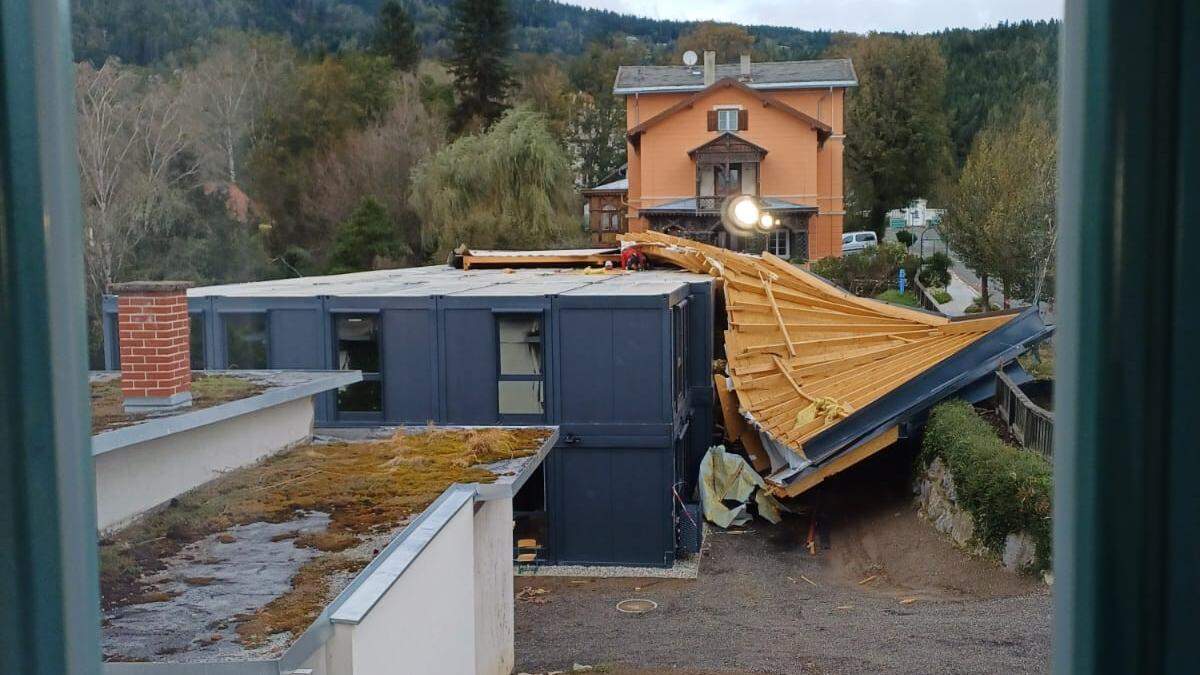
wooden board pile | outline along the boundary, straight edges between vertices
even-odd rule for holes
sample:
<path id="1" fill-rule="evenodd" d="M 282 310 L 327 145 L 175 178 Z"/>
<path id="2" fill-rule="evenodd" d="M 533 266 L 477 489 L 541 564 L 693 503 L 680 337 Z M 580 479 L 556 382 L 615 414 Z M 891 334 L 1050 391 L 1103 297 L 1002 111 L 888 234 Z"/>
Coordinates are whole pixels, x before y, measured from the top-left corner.
<path id="1" fill-rule="evenodd" d="M 803 450 L 806 442 L 862 407 L 869 404 L 1012 319 L 1012 314 L 953 321 L 940 315 L 856 296 L 767 252 L 757 257 L 654 232 L 621 235 L 621 241 L 637 245 L 651 260 L 716 277 L 721 284 L 728 324 L 724 334 L 727 369 L 715 377 L 731 440 L 741 440 L 755 466 L 782 495 L 794 496 L 825 477 L 783 483 L 811 465 Z M 843 461 L 824 468 L 838 470 L 848 464 Z M 872 453 L 855 451 L 855 462 Z M 894 429 L 882 437 L 895 441 Z M 888 444 L 876 442 L 872 452 Z"/>

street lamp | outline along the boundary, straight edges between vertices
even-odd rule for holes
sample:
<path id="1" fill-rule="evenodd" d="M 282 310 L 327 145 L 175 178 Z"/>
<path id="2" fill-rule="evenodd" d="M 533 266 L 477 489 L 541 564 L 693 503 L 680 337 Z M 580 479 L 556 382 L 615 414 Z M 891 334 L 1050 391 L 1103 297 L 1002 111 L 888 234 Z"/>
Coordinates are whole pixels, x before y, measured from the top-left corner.
<path id="1" fill-rule="evenodd" d="M 727 199 L 722 208 L 722 220 L 728 229 L 737 234 L 744 234 L 753 232 L 756 228 L 767 233 L 777 224 L 776 219 L 764 210 L 760 200 L 751 195 L 740 195 Z"/>

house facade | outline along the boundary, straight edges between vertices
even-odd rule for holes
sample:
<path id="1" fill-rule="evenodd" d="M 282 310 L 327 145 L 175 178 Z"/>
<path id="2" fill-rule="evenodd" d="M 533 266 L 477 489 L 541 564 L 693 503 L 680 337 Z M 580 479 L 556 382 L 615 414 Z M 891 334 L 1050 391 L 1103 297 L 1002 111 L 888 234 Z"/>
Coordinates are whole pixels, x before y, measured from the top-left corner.
<path id="1" fill-rule="evenodd" d="M 582 191 L 584 202 L 584 219 L 591 243 L 600 246 L 611 246 L 617 244 L 617 235 L 628 231 L 626 223 L 627 213 L 626 199 L 628 190 L 628 183 L 626 175 L 626 167 L 622 166 L 603 180 L 600 184 Z"/>
<path id="2" fill-rule="evenodd" d="M 758 63 L 743 55 L 740 63 L 716 65 L 713 52 L 706 52 L 703 66 L 621 66 L 616 77 L 614 93 L 625 97 L 627 116 L 627 231 L 660 231 L 734 249 L 758 253 L 765 250 L 790 260 L 809 260 L 839 254 L 844 212 L 843 194 L 844 94 L 858 82 L 851 62 L 845 59 Z M 777 223 L 771 231 L 748 234 L 726 230 L 719 214 L 725 199 L 738 194 L 754 195 Z"/>

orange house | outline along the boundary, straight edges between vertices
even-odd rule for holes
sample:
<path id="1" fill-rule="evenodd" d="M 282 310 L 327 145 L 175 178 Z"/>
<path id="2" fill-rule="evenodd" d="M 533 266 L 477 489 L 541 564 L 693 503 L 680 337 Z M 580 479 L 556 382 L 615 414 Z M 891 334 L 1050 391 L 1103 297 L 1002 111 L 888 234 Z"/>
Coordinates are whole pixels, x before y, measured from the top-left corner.
<path id="1" fill-rule="evenodd" d="M 843 105 L 846 88 L 858 85 L 852 63 L 846 59 L 755 63 L 744 55 L 739 64 L 716 65 L 714 52 L 705 52 L 704 66 L 621 66 L 616 77 L 614 93 L 626 97 L 628 158 L 627 227 L 632 233 L 649 229 L 685 236 L 736 250 L 768 251 L 797 261 L 840 254 L 843 219 Z M 753 194 L 778 223 L 771 232 L 748 235 L 724 228 L 719 213 L 725 199 L 736 194 Z"/>

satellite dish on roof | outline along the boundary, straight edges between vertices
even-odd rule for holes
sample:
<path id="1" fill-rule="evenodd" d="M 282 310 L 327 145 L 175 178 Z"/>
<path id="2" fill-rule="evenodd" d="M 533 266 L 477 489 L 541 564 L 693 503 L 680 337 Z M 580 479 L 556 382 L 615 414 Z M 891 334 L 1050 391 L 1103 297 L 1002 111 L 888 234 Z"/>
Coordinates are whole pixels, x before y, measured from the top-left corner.
<path id="1" fill-rule="evenodd" d="M 698 60 L 698 56 L 696 52 L 692 50 L 688 50 L 683 54 L 682 58 L 684 65 L 689 66 L 694 66 Z"/>

